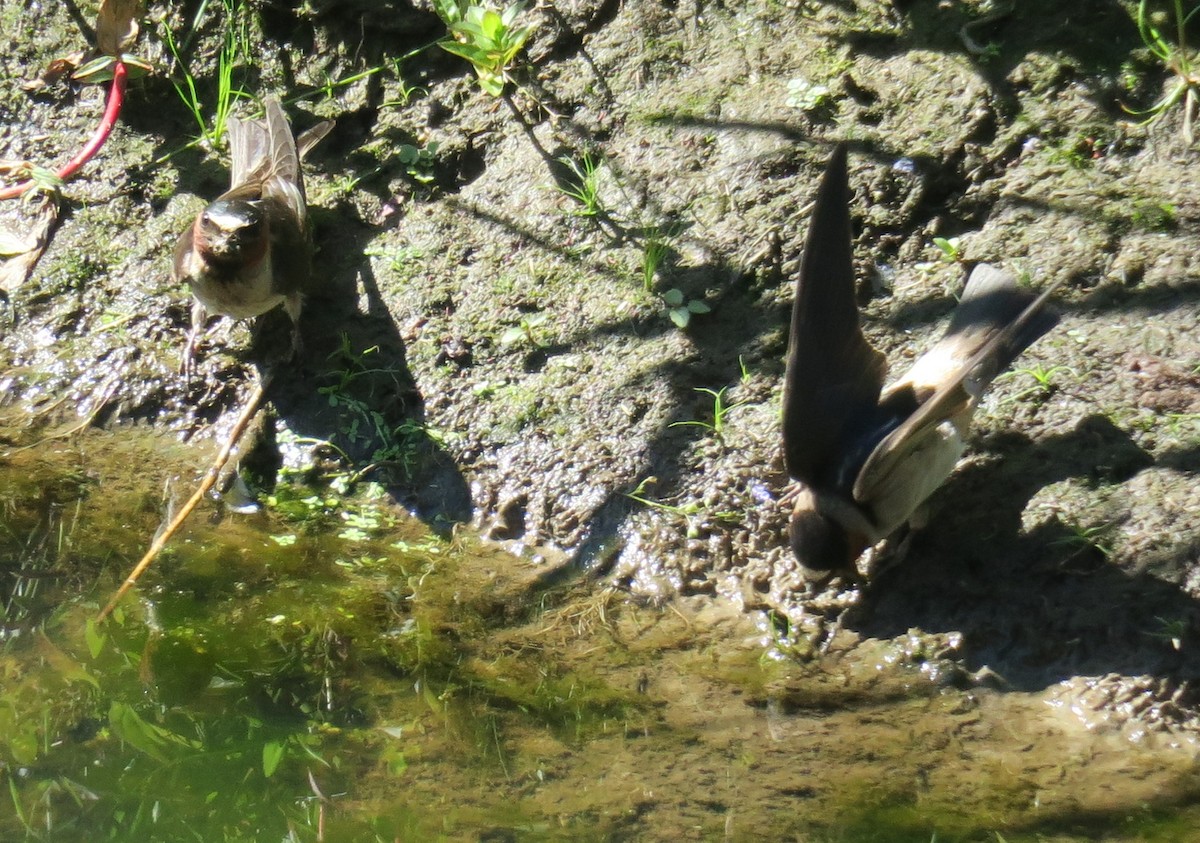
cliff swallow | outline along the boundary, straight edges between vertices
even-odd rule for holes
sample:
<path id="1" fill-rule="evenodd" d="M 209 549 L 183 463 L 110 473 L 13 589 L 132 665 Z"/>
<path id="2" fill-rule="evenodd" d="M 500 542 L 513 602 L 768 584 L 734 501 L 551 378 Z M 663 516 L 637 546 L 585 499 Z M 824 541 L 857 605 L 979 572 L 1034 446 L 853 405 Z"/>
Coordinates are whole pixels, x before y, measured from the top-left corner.
<path id="1" fill-rule="evenodd" d="M 983 263 L 974 268 L 944 336 L 896 381 L 884 390 L 887 359 L 867 342 L 861 330 L 854 286 L 846 147 L 836 147 L 819 188 L 807 238 L 793 306 L 784 398 L 783 433 L 786 468 L 799 487 L 788 495 L 793 505 L 789 528 L 791 547 L 807 579 L 818 583 L 838 573 L 857 575 L 856 560 L 864 551 L 897 530 L 948 477 L 964 451 L 971 417 L 986 388 L 1020 353 L 1057 323 L 1058 316 L 1042 308 L 1056 284 L 1037 296 L 1017 288 L 1013 275 Z"/>
<path id="2" fill-rule="evenodd" d="M 299 346 L 298 324 L 303 292 L 307 287 L 311 265 L 311 241 L 307 224 L 307 207 L 300 167 L 300 158 L 333 127 L 327 120 L 295 139 L 278 100 L 272 97 L 265 102 L 265 117 L 260 120 L 228 119 L 232 167 L 231 188 L 206 207 L 178 240 L 173 267 L 174 279 L 188 281 L 194 298 L 190 331 L 184 353 L 183 370 L 189 371 L 197 337 L 209 314 L 222 314 L 238 320 L 258 316 L 282 303 L 293 322 L 293 354 Z"/>

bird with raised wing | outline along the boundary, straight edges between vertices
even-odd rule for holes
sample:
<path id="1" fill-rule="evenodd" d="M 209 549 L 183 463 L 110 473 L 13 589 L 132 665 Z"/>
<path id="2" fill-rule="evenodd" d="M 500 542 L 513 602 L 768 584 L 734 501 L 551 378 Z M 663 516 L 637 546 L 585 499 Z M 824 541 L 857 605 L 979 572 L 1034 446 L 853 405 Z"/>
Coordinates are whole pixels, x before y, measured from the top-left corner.
<path id="1" fill-rule="evenodd" d="M 789 523 L 790 545 L 807 580 L 820 583 L 838 574 L 856 577 L 859 556 L 909 521 L 922 503 L 947 479 L 965 450 L 971 417 L 992 380 L 1059 320 L 1044 305 L 1057 283 L 1037 296 L 1019 288 L 1013 275 L 988 264 L 975 266 L 944 336 L 886 389 L 887 361 L 863 336 L 855 294 L 846 146 L 836 146 L 820 185 L 810 223 L 793 306 L 784 397 L 783 434 L 786 469 L 798 485 L 786 496 L 793 508 Z"/>
<path id="2" fill-rule="evenodd" d="M 259 316 L 282 304 L 293 322 L 293 354 L 299 346 L 299 320 L 303 294 L 309 282 L 312 249 L 300 161 L 304 154 L 328 133 L 333 124 L 325 120 L 295 139 L 278 98 L 266 99 L 263 119 L 228 119 L 231 154 L 231 188 L 202 210 L 177 242 L 173 270 L 174 279 L 187 281 L 194 296 L 191 327 L 184 352 L 183 369 L 190 372 L 196 340 L 210 314 L 220 314 L 239 320 Z"/>

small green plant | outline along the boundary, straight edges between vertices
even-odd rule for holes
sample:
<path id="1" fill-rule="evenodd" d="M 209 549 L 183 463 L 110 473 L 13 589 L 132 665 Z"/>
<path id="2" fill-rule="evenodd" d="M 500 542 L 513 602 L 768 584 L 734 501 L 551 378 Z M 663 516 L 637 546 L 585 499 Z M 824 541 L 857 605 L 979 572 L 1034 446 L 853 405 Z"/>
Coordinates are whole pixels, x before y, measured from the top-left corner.
<path id="1" fill-rule="evenodd" d="M 740 373 L 739 378 L 740 382 L 743 387 L 749 386 L 752 379 L 753 375 L 746 364 L 742 355 L 739 355 L 738 360 Z"/>
<path id="2" fill-rule="evenodd" d="M 251 54 L 247 24 L 247 14 L 243 0 L 222 0 L 224 15 L 222 29 L 223 42 L 218 55 L 218 68 L 216 100 L 211 122 L 205 118 L 206 109 L 197 90 L 196 81 L 183 58 L 170 29 L 164 26 L 163 40 L 174 58 L 183 77 L 182 82 L 172 78 L 172 83 L 177 93 L 197 123 L 200 133 L 196 140 L 216 149 L 225 133 L 227 123 L 237 98 L 250 96 L 240 85 L 235 88 L 233 82 L 234 67 L 240 63 L 249 61 Z M 200 11 L 201 15 L 207 4 L 201 4 Z M 198 19 L 192 23 L 194 30 Z"/>
<path id="3" fill-rule="evenodd" d="M 793 78 L 787 82 L 788 95 L 786 105 L 809 113 L 828 110 L 833 106 L 832 90 L 824 84 L 814 83 L 802 78 Z"/>
<path id="4" fill-rule="evenodd" d="M 1149 50 L 1176 78 L 1168 92 L 1145 110 L 1126 109 L 1133 114 L 1146 117 L 1144 124 L 1158 119 L 1179 102 L 1183 101 L 1183 117 L 1180 131 L 1188 144 L 1195 143 L 1194 124 L 1200 108 L 1200 52 L 1190 48 L 1187 42 L 1187 27 L 1193 17 L 1200 13 L 1200 2 L 1185 13 L 1183 0 L 1170 0 L 1176 32 L 1175 44 L 1168 41 L 1155 23 L 1153 13 L 1148 12 L 1148 0 L 1140 0 L 1137 10 L 1136 21 L 1140 36 Z"/>
<path id="5" fill-rule="evenodd" d="M 323 79 L 320 85 L 315 85 L 315 91 L 323 94 L 326 100 L 330 100 L 334 98 L 340 88 L 347 87 L 357 82 L 370 77 L 387 69 L 386 65 L 377 65 L 341 78 L 333 78 L 323 68 L 321 72 Z"/>
<path id="6" fill-rule="evenodd" d="M 506 83 L 511 80 L 510 71 L 516 58 L 532 31 L 532 26 L 515 26 L 516 19 L 524 9 L 524 3 L 514 3 L 501 12 L 485 6 L 470 3 L 465 0 L 434 0 L 435 10 L 449 28 L 450 36 L 437 43 L 445 50 L 470 62 L 477 74 L 481 88 L 490 95 L 498 97 L 503 94 Z"/>
<path id="7" fill-rule="evenodd" d="M 381 107 L 398 106 L 403 107 L 408 105 L 415 94 L 428 95 L 427 89 L 414 85 L 410 85 L 406 82 L 403 71 L 403 62 L 408 56 L 403 56 L 392 60 L 393 73 L 397 80 L 397 89 L 398 99 L 385 101 Z"/>
<path id="8" fill-rule="evenodd" d="M 339 174 L 331 174 L 330 179 L 330 190 L 335 194 L 349 197 L 363 180 L 378 174 L 382 171 L 382 167 L 377 167 L 367 172 L 354 172 Z"/>
<path id="9" fill-rule="evenodd" d="M 1194 428 L 1200 420 L 1200 414 L 1196 413 L 1167 413 L 1160 417 L 1166 421 L 1168 430 L 1175 436 L 1181 436 L 1188 432 L 1185 428 Z"/>
<path id="10" fill-rule="evenodd" d="M 0 163 L 0 173 L 24 181 L 22 193 L 13 195 L 21 195 L 24 201 L 31 203 L 35 198 L 44 197 L 55 202 L 61 195 L 64 180 L 54 171 L 27 161 Z M 23 245 L 10 252 L 0 252 L 0 256 L 20 254 L 32 250 L 34 245 Z"/>
<path id="11" fill-rule="evenodd" d="M 632 492 L 625 493 L 625 496 L 637 502 L 654 509 L 671 514 L 687 518 L 693 517 L 703 511 L 700 503 L 695 501 L 681 506 L 664 503 L 647 497 L 647 487 L 658 482 L 658 478 L 654 476 L 648 476 L 640 482 Z"/>
<path id="12" fill-rule="evenodd" d="M 963 252 L 960 245 L 960 239 L 956 237 L 946 238 L 938 236 L 932 238 L 933 245 L 939 250 L 941 259 L 946 262 L 953 263 L 961 262 L 963 259 Z"/>
<path id="13" fill-rule="evenodd" d="M 604 211 L 600 196 L 599 173 L 599 162 L 590 152 L 584 152 L 578 162 L 567 156 L 559 157 L 559 162 L 570 172 L 570 178 L 564 180 L 556 189 L 564 195 L 576 201 L 580 207 L 570 213 L 574 215 L 587 218 L 600 216 Z"/>
<path id="14" fill-rule="evenodd" d="M 422 184 L 428 184 L 434 181 L 436 177 L 433 171 L 435 156 L 439 146 L 437 142 L 430 142 L 424 148 L 408 144 L 400 144 L 396 150 L 397 157 L 404 166 L 407 175 Z"/>
<path id="15" fill-rule="evenodd" d="M 1147 633 L 1150 637 L 1171 643 L 1172 648 L 1178 651 L 1182 648 L 1182 643 L 1188 628 L 1188 621 L 1182 618 L 1168 619 L 1156 615 L 1155 620 L 1159 626 L 1158 630 Z"/>
<path id="16" fill-rule="evenodd" d="M 1087 137 L 1081 137 L 1074 139 L 1067 139 L 1060 143 L 1046 144 L 1046 154 L 1049 160 L 1062 163 L 1076 170 L 1086 170 L 1093 167 L 1095 151 L 1094 139 Z"/>
<path id="17" fill-rule="evenodd" d="M 728 416 L 735 409 L 742 406 L 742 402 L 726 403 L 725 396 L 728 387 L 724 387 L 719 390 L 714 390 L 707 388 L 695 388 L 696 392 L 704 393 L 712 397 L 713 403 L 712 422 L 698 420 L 682 421 L 670 423 L 669 427 L 684 426 L 697 426 L 710 431 L 719 438 L 724 433 Z"/>
<path id="18" fill-rule="evenodd" d="M 353 393 L 352 385 L 361 378 L 378 374 L 393 375 L 394 370 L 368 366 L 368 356 L 379 352 L 376 346 L 359 353 L 352 349 L 348 335 L 342 334 L 340 347 L 329 356 L 340 358 L 343 365 L 337 372 L 337 382 L 318 388 L 318 392 L 325 396 L 330 406 L 343 411 L 338 432 L 349 444 L 373 446 L 369 464 L 351 477 L 353 481 L 373 470 L 386 467 L 399 469 L 404 476 L 410 477 L 418 462 L 422 443 L 429 440 L 437 441 L 438 436 L 415 420 L 408 419 L 393 425 L 376 409 Z"/>
<path id="19" fill-rule="evenodd" d="M 647 230 L 643 243 L 642 260 L 642 272 L 643 288 L 647 293 L 652 290 L 657 277 L 658 270 L 671 250 L 666 235 L 659 227 L 652 227 Z"/>
<path id="20" fill-rule="evenodd" d="M 1174 205 L 1168 202 L 1146 201 L 1135 201 L 1130 219 L 1135 226 L 1149 231 L 1173 231 L 1177 226 L 1177 213 Z"/>
<path id="21" fill-rule="evenodd" d="M 997 383 L 1018 378 L 1026 378 L 1033 381 L 1031 385 L 1014 395 L 1009 400 L 1014 402 L 1029 398 L 1044 401 L 1060 388 L 1055 379 L 1061 375 L 1068 375 L 1077 381 L 1079 377 L 1073 368 L 1060 365 L 1046 367 L 1039 363 L 1029 367 L 1017 368 L 1003 374 L 996 378 Z"/>
<path id="22" fill-rule="evenodd" d="M 727 511 L 709 513 L 700 502 L 695 501 L 682 505 L 669 504 L 647 497 L 647 487 L 658 482 L 658 477 L 648 476 L 640 482 L 633 491 L 624 493 L 627 498 L 655 510 L 684 519 L 687 525 L 687 534 L 690 539 L 699 536 L 702 522 L 710 517 L 719 520 L 737 523 L 741 521 L 741 517 L 737 512 Z"/>
<path id="23" fill-rule="evenodd" d="M 672 288 L 662 293 L 662 301 L 671 320 L 678 328 L 683 329 L 688 326 L 693 315 L 710 313 L 711 309 L 703 300 L 695 299 L 687 299 L 683 293 L 678 288 Z"/>
<path id="24" fill-rule="evenodd" d="M 1052 542 L 1052 544 L 1071 548 L 1076 552 L 1089 550 L 1097 552 L 1106 559 L 1112 555 L 1113 548 L 1108 538 L 1111 534 L 1113 524 L 1107 523 L 1091 527 L 1087 527 L 1074 522 L 1064 522 L 1063 525 L 1067 530 L 1069 534 L 1063 538 Z"/>
<path id="25" fill-rule="evenodd" d="M 393 249 L 369 248 L 363 253 L 368 257 L 378 257 L 386 259 L 389 270 L 397 276 L 399 280 L 407 282 L 415 279 L 424 271 L 426 254 L 422 249 L 411 245 L 402 245 Z"/>
<path id="26" fill-rule="evenodd" d="M 547 321 L 548 317 L 546 313 L 536 313 L 522 317 L 518 324 L 510 327 L 500 336 L 500 343 L 503 347 L 522 341 L 526 342 L 534 348 L 541 348 L 544 344 L 541 340 L 538 329 Z"/>

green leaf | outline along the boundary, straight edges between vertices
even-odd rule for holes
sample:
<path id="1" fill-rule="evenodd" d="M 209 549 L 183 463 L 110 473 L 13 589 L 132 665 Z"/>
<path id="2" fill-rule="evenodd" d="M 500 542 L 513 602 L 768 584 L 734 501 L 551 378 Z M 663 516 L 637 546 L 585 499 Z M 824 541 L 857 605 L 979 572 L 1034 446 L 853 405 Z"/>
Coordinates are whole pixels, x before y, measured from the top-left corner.
<path id="1" fill-rule="evenodd" d="M 670 309 L 669 313 L 671 321 L 679 328 L 686 328 L 690 321 L 691 313 L 686 307 L 676 307 Z"/>
<path id="2" fill-rule="evenodd" d="M 124 703 L 114 702 L 110 707 L 109 724 L 114 734 L 125 743 L 160 762 L 166 763 L 169 759 L 163 750 L 167 743 L 163 729 L 142 719 L 132 707 Z"/>
<path id="3" fill-rule="evenodd" d="M 503 35 L 505 28 L 504 23 L 499 13 L 489 9 L 484 11 L 480 22 L 483 35 L 493 42 L 498 44 L 501 36 Z"/>
<path id="4" fill-rule="evenodd" d="M 439 46 L 446 51 L 465 59 L 475 65 L 483 57 L 480 51 L 475 47 L 452 39 L 447 39 L 437 42 Z"/>
<path id="5" fill-rule="evenodd" d="M 102 55 L 81 66 L 72 74 L 72 78 L 85 83 L 98 83 L 113 80 L 113 70 L 116 60 L 112 55 Z"/>
<path id="6" fill-rule="evenodd" d="M 266 778 L 271 778 L 276 771 L 285 754 L 285 744 L 280 741 L 269 741 L 263 745 L 262 757 L 263 773 Z"/>
<path id="7" fill-rule="evenodd" d="M 508 345 L 521 339 L 525 336 L 525 328 L 519 325 L 508 328 L 502 335 L 500 339 L 501 345 Z"/>
<path id="8" fill-rule="evenodd" d="M 102 650 L 107 639 L 107 634 L 101 633 L 94 618 L 89 618 L 86 623 L 85 628 L 85 639 L 91 659 L 96 659 Z"/>
<path id="9" fill-rule="evenodd" d="M 521 2 L 513 4 L 506 9 L 502 16 L 502 21 L 505 27 L 510 27 L 520 13 L 524 11 L 525 4 Z"/>
<path id="10" fill-rule="evenodd" d="M 131 54 L 126 53 L 121 56 L 122 61 L 126 66 L 128 79 L 136 79 L 154 73 L 154 65 Z"/>
<path id="11" fill-rule="evenodd" d="M 663 302 L 670 308 L 674 308 L 682 306 L 684 301 L 684 295 L 678 288 L 673 288 L 663 292 Z"/>
<path id="12" fill-rule="evenodd" d="M 481 88 L 490 95 L 496 97 L 500 97 L 503 93 L 504 85 L 505 81 L 504 77 L 478 67 L 476 68 Z"/>
<path id="13" fill-rule="evenodd" d="M 943 254 L 947 258 L 951 260 L 956 260 L 961 254 L 958 238 L 953 238 L 933 237 L 932 242 Z"/>
<path id="14" fill-rule="evenodd" d="M 698 314 L 705 314 L 711 312 L 711 308 L 706 303 L 701 300 L 692 300 L 687 303 L 687 308 L 691 313 Z"/>

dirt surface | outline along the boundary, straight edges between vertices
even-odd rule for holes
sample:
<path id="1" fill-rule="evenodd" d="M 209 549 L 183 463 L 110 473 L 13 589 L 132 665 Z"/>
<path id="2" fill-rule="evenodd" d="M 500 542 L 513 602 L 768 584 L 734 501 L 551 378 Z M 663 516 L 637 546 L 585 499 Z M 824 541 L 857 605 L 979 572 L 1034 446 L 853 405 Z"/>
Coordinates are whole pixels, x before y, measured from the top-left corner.
<path id="1" fill-rule="evenodd" d="M 433 47 L 391 64 L 445 32 L 428 8 L 350 4 L 263 5 L 252 31 L 264 48 L 241 78 L 255 94 L 281 93 L 298 129 L 330 117 L 336 128 L 306 163 L 320 283 L 307 298 L 304 357 L 289 367 L 268 361 L 286 318 L 273 313 L 254 344 L 247 326 L 213 328 L 191 383 L 176 374 L 190 303 L 168 274 L 174 240 L 198 210 L 226 187 L 225 151 L 182 148 L 196 127 L 162 74 L 134 81 L 119 127 L 99 158 L 64 189 L 65 214 L 31 279 L 7 291 L 0 351 L 6 413 L 46 428 L 85 419 L 113 430 L 135 423 L 201 439 L 218 429 L 263 369 L 272 369 L 278 429 L 331 443 L 390 483 L 398 500 L 438 529 L 466 521 L 536 564 L 610 577 L 637 600 L 699 595 L 772 614 L 780 648 L 794 657 L 870 658 L 872 640 L 955 641 L 939 654 L 967 686 L 984 673 L 1000 687 L 1069 697 L 1089 725 L 1098 717 L 1183 732 L 1195 728 L 1200 622 L 1200 491 L 1195 477 L 1200 439 L 1200 196 L 1196 149 L 1180 137 L 1178 108 L 1143 126 L 1120 107 L 1149 105 L 1172 82 L 1139 40 L 1131 3 L 797 2 L 626 4 L 580 0 L 525 13 L 536 26 L 509 102 L 483 93 L 465 63 Z M 1063 278 L 1060 326 L 1031 349 L 985 401 L 968 458 L 929 503 L 929 525 L 913 534 L 905 558 L 858 586 L 815 592 L 800 580 L 785 545 L 779 412 L 787 320 L 811 195 L 832 141 L 850 141 L 856 254 L 867 334 L 900 371 L 942 328 L 970 266 L 984 260 L 1027 274 L 1036 288 Z M 55 161 L 68 157 L 100 116 L 104 90 L 60 84 L 31 95 L 17 86 L 82 36 L 71 5 L 1 1 L 0 23 L 15 45 L 0 57 L 0 157 Z M 160 20 L 185 32 L 196 4 L 171 12 L 154 3 L 138 50 L 161 63 Z M 193 70 L 211 92 L 215 25 L 206 22 L 194 40 Z M 597 164 L 594 214 L 568 195 L 586 159 Z M 667 317 L 667 290 L 709 306 L 681 330 Z M 320 86 L 376 66 L 383 70 L 326 94 Z M 797 79 L 829 88 L 807 111 Z M 958 238 L 951 256 L 934 246 L 933 237 Z M 717 426 L 712 392 L 732 408 Z M 645 284 L 647 254 L 662 257 Z M 8 202 L 0 221 L 23 214 Z M 433 151 L 413 165 L 409 149 Z"/>

